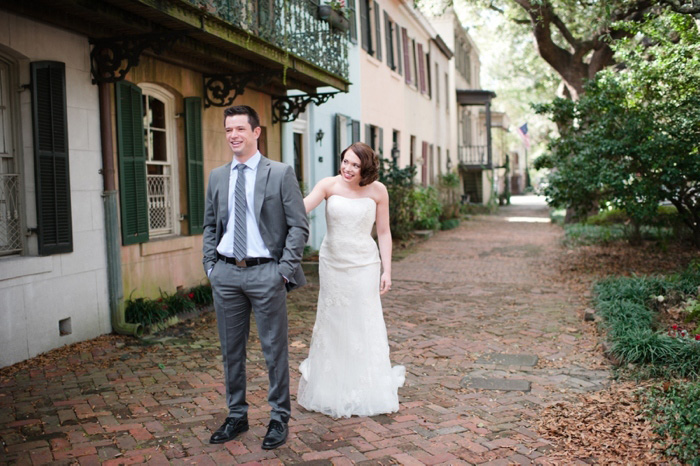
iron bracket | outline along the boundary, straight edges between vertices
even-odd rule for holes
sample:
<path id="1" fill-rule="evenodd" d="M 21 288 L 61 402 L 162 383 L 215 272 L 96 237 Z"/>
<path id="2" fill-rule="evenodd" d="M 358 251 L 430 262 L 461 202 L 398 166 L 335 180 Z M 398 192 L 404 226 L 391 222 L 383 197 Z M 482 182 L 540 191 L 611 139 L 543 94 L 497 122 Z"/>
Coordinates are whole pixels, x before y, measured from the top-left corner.
<path id="1" fill-rule="evenodd" d="M 252 82 L 259 86 L 263 86 L 267 84 L 276 77 L 281 77 L 282 73 L 278 71 L 255 71 L 224 75 L 204 75 L 204 104 L 205 108 L 212 106 L 223 107 L 227 107 L 231 105 L 236 98 L 244 93 L 246 87 Z"/>
<path id="2" fill-rule="evenodd" d="M 317 105 L 321 105 L 340 92 L 328 92 L 330 93 L 307 94 L 288 96 L 273 96 L 272 101 L 272 120 L 273 124 L 280 122 L 290 122 L 295 121 L 299 114 L 303 112 L 308 104 L 313 103 Z"/>
<path id="3" fill-rule="evenodd" d="M 138 65 L 141 54 L 147 49 L 153 50 L 156 54 L 160 54 L 174 44 L 178 40 L 189 33 L 187 31 L 174 31 L 176 32 L 153 33 L 137 35 L 95 39 L 89 39 L 93 47 L 90 54 L 91 62 L 92 83 L 112 83 L 123 80 L 131 68 Z"/>

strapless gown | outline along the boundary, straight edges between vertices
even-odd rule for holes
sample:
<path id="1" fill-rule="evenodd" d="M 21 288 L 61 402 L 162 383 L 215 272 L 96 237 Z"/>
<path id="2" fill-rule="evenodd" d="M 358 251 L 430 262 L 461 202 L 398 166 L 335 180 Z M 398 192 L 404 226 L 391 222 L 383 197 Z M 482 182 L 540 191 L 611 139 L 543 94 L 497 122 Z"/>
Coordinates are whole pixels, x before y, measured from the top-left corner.
<path id="1" fill-rule="evenodd" d="M 380 258 L 377 246 L 371 235 L 376 215 L 376 202 L 370 198 L 347 198 L 333 194 L 326 202 L 327 233 L 319 250 L 319 273 L 320 287 L 316 317 L 309 354 L 300 366 L 301 375 L 297 398 L 298 403 L 308 410 L 320 412 L 336 418 L 349 417 L 353 415 L 368 416 L 399 411 L 398 388 L 404 385 L 405 366 L 391 366 L 387 333 L 379 294 L 380 276 Z"/>

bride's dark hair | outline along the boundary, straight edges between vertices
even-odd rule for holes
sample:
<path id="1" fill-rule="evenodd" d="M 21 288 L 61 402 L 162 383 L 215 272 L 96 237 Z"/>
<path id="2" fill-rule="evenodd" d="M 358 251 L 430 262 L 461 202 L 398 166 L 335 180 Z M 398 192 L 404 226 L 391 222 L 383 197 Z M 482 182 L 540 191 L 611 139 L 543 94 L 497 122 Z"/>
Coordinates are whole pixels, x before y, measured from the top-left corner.
<path id="1" fill-rule="evenodd" d="M 361 142 L 355 142 L 340 153 L 341 163 L 344 159 L 345 154 L 348 150 L 352 150 L 354 154 L 356 154 L 360 160 L 360 171 L 361 179 L 359 185 L 361 186 L 365 186 L 370 184 L 378 179 L 379 171 L 379 160 L 374 150 L 366 144 Z"/>

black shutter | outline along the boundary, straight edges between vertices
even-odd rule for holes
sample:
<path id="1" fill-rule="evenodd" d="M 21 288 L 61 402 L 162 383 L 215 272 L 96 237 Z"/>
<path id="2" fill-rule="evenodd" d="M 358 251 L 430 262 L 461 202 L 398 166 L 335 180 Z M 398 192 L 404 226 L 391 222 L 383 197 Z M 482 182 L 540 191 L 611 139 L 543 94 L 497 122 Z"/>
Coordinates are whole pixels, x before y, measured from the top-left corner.
<path id="1" fill-rule="evenodd" d="M 31 79 L 33 122 L 33 133 L 37 212 L 38 240 L 39 255 L 73 252 L 69 162 L 65 77 L 65 65 L 59 62 L 42 61 L 31 63 Z"/>
<path id="2" fill-rule="evenodd" d="M 374 0 L 373 5 L 375 24 L 375 41 L 376 47 L 375 56 L 378 60 L 382 60 L 381 32 L 381 21 L 380 10 L 378 4 Z"/>
<path id="3" fill-rule="evenodd" d="M 203 160 L 202 131 L 202 99 L 198 97 L 184 98 L 185 108 L 186 146 L 187 173 L 188 216 L 189 234 L 201 234 L 203 230 L 204 206 L 204 183 Z"/>
<path id="4" fill-rule="evenodd" d="M 365 124 L 365 143 L 371 147 L 373 146 L 372 137 L 371 125 L 367 124 Z"/>
<path id="5" fill-rule="evenodd" d="M 383 157 L 383 128 L 379 127 L 378 130 L 378 146 L 377 151 L 379 158 Z"/>
<path id="6" fill-rule="evenodd" d="M 370 39 L 371 35 L 369 18 L 368 5 L 368 0 L 360 0 L 360 23 L 361 43 L 361 47 L 370 54 L 371 52 L 371 43 Z"/>
<path id="7" fill-rule="evenodd" d="M 124 245 L 139 243 L 148 241 L 149 237 L 146 162 L 144 139 L 142 91 L 138 86 L 125 81 L 120 81 L 115 84 L 116 94 L 117 136 L 118 146 L 122 239 Z"/>

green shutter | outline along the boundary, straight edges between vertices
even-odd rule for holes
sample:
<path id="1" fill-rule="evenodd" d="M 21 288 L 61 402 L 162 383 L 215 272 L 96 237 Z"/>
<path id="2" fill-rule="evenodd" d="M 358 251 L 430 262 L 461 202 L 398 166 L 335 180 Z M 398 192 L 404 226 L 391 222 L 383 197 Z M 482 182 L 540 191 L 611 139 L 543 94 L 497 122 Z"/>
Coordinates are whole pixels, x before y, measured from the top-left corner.
<path id="1" fill-rule="evenodd" d="M 188 218 L 190 235 L 195 234 L 201 234 L 203 230 L 204 208 L 204 179 L 202 133 L 202 100 L 198 97 L 184 98 L 185 108 L 186 146 L 187 172 Z"/>
<path id="2" fill-rule="evenodd" d="M 31 63 L 31 78 L 33 121 L 33 132 L 37 212 L 38 240 L 39 255 L 73 252 L 70 187 L 65 78 L 65 64 L 58 62 L 42 61 Z"/>
<path id="3" fill-rule="evenodd" d="M 381 19 L 380 10 L 377 2 L 375 0 L 373 3 L 373 7 L 375 23 L 375 39 L 374 43 L 376 44 L 375 57 L 380 61 L 382 61 L 382 57 L 381 24 Z"/>
<path id="4" fill-rule="evenodd" d="M 120 81 L 115 84 L 116 96 L 117 138 L 118 146 L 122 239 L 124 245 L 139 243 L 148 241 L 149 237 L 145 147 L 144 138 L 142 93 L 139 87 L 126 81 Z"/>

